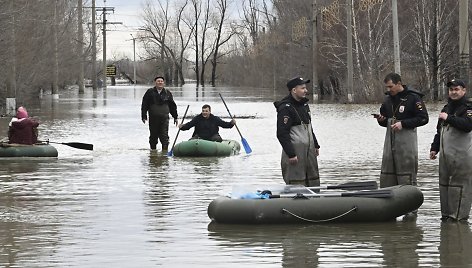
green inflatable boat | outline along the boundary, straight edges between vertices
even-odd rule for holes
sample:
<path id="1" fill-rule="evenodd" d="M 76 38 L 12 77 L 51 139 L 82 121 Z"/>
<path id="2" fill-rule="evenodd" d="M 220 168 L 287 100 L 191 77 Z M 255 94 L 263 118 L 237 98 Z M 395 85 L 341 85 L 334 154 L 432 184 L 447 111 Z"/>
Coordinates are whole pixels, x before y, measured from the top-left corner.
<path id="1" fill-rule="evenodd" d="M 17 144 L 0 143 L 0 157 L 58 157 L 58 152 L 55 147 L 48 144 L 25 145 Z"/>
<path id="2" fill-rule="evenodd" d="M 224 140 L 221 142 L 216 142 L 199 139 L 194 139 L 192 140 L 184 141 L 179 143 L 174 146 L 173 151 L 173 155 L 179 157 L 199 157 L 222 156 L 229 156 L 238 154 L 240 150 L 240 145 L 238 141 L 232 140 Z"/>
<path id="3" fill-rule="evenodd" d="M 409 185 L 402 185 L 374 190 L 368 190 L 352 192 L 324 192 L 303 194 L 299 192 L 273 194 L 274 192 L 248 196 L 242 198 L 218 197 L 209 204 L 207 213 L 212 222 L 228 224 L 282 224 L 305 223 L 348 222 L 378 222 L 394 220 L 398 217 L 417 210 L 423 204 L 423 194 L 417 187 Z"/>

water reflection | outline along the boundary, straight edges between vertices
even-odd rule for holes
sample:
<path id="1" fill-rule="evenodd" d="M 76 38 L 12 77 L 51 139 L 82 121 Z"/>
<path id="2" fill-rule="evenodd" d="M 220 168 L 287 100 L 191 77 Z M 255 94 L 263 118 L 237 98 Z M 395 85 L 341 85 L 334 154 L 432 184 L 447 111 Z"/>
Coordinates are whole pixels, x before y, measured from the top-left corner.
<path id="1" fill-rule="evenodd" d="M 30 158 L 20 159 L 16 158 L 11 158 L 7 159 L 3 158 L 4 159 L 0 159 L 0 163 L 2 166 L 2 170 L 0 173 L 0 175 L 14 174 L 25 173 L 32 173 L 38 170 L 38 165 L 45 162 L 45 161 L 49 162 L 58 160 L 55 158 L 48 158 L 44 159 Z"/>
<path id="2" fill-rule="evenodd" d="M 149 226 L 153 229 L 163 230 L 169 224 L 166 220 L 172 207 L 172 199 L 175 193 L 173 186 L 175 183 L 168 175 L 167 171 L 169 166 L 169 158 L 165 152 L 159 152 L 154 150 L 150 150 L 146 162 L 142 165 L 149 168 L 144 173 L 143 183 L 145 187 L 144 199 L 145 209 L 145 214 L 149 222 Z"/>
<path id="3" fill-rule="evenodd" d="M 469 224 L 465 223 L 450 222 L 446 222 L 441 224 L 440 235 L 440 247 L 439 245 L 440 259 L 441 267 L 470 267 L 472 264 L 472 255 L 470 250 L 472 249 L 472 233 Z"/>
<path id="4" fill-rule="evenodd" d="M 149 152 L 149 159 L 148 166 L 151 167 L 151 172 L 158 172 L 163 170 L 168 163 L 169 156 L 167 156 L 167 152 L 163 151 L 151 150 Z"/>
<path id="5" fill-rule="evenodd" d="M 218 172 L 220 163 L 224 162 L 226 158 L 220 157 L 222 158 L 214 157 L 181 157 L 174 160 L 179 161 L 180 165 L 191 167 L 191 170 L 187 170 L 192 174 L 200 177 L 204 180 L 206 175 L 210 175 L 211 176 L 213 172 Z"/>
<path id="6" fill-rule="evenodd" d="M 246 257 L 255 257 L 261 254 L 265 256 L 279 256 L 282 267 L 361 267 L 374 266 L 397 267 L 418 267 L 419 261 L 417 250 L 423 238 L 423 230 L 413 222 L 390 222 L 392 223 L 368 224 L 341 224 L 319 225 L 292 225 L 258 226 L 236 225 L 223 225 L 215 223 L 210 223 L 207 228 L 209 238 L 216 241 L 221 247 L 233 247 L 244 249 Z M 240 262 L 245 263 L 244 259 Z"/>

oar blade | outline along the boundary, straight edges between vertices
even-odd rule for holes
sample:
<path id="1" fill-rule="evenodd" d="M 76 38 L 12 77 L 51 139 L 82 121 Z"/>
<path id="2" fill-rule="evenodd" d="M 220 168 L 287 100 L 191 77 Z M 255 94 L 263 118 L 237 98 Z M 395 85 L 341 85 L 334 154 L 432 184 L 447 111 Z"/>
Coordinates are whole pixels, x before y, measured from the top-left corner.
<path id="1" fill-rule="evenodd" d="M 82 143 L 76 142 L 69 142 L 65 143 L 61 143 L 61 144 L 69 146 L 74 148 L 86 150 L 93 150 L 93 144 Z"/>
<path id="2" fill-rule="evenodd" d="M 338 185 L 328 186 L 327 185 L 326 189 L 337 189 L 356 190 L 373 190 L 378 189 L 378 186 L 376 181 L 367 181 L 363 182 L 351 182 Z"/>
<path id="3" fill-rule="evenodd" d="M 242 137 L 241 140 L 242 143 L 245 151 L 247 153 L 245 154 L 249 154 L 253 151 L 252 150 L 245 138 Z"/>
<path id="4" fill-rule="evenodd" d="M 171 150 L 167 152 L 167 156 L 171 157 L 172 155 L 173 157 L 173 150 Z"/>

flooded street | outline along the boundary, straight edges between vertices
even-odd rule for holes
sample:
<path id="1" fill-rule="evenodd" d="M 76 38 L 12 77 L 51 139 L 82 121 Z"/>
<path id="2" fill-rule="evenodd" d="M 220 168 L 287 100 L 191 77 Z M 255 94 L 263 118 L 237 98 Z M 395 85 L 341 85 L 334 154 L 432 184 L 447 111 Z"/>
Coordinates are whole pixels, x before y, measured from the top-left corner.
<path id="1" fill-rule="evenodd" d="M 45 95 L 36 106 L 27 107 L 30 115 L 40 120 L 40 139 L 56 142 L 81 142 L 94 144 L 94 152 L 57 144 L 58 159 L 0 159 L 0 267 L 296 267 L 466 267 L 472 265 L 472 255 L 465 253 L 472 247 L 472 232 L 467 224 L 442 224 L 440 220 L 438 181 L 438 160 L 428 160 L 429 150 L 435 131 L 436 119 L 442 104 L 426 104 L 431 118 L 427 125 L 418 129 L 419 159 L 418 184 L 425 198 L 416 220 L 381 223 L 259 226 L 219 225 L 211 222 L 207 215 L 207 206 L 214 199 L 231 191 L 233 185 L 244 184 L 270 185 L 283 183 L 280 168 L 281 147 L 275 136 L 276 111 L 272 103 L 274 96 L 272 90 L 228 88 L 196 90 L 191 84 L 180 88 L 170 88 L 177 103 L 180 123 L 186 106 L 190 105 L 188 116 L 200 114 L 202 104 L 212 105 L 212 113 L 229 121 L 226 110 L 217 93 L 222 93 L 232 114 L 236 116 L 239 129 L 253 150 L 249 156 L 241 149 L 240 155 L 220 158 L 185 158 L 167 157 L 165 153 L 148 150 L 148 125 L 141 122 L 140 113 L 141 98 L 148 87 L 117 86 L 95 92 L 88 88 L 83 96 L 71 91 L 63 92 L 57 101 Z M 313 124 L 321 147 L 319 161 L 321 184 L 332 185 L 355 181 L 378 180 L 385 132 L 369 114 L 377 112 L 380 105 L 311 104 Z M 220 129 L 221 137 L 241 141 L 237 129 Z M 0 137 L 6 136 L 9 118 L 0 118 Z M 190 139 L 192 131 L 180 132 L 177 142 Z M 169 136 L 172 144 L 177 132 L 176 126 L 170 126 Z"/>

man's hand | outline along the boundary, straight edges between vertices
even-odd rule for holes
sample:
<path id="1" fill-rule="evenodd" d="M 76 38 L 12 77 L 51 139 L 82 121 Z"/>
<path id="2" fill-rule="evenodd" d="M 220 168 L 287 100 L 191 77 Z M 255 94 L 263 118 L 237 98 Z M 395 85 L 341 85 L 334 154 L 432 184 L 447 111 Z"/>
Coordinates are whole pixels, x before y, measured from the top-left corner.
<path id="1" fill-rule="evenodd" d="M 298 163 L 298 160 L 297 156 L 293 157 L 288 159 L 289 164 L 294 165 Z"/>
<path id="2" fill-rule="evenodd" d="M 441 112 L 439 115 L 439 119 L 441 119 L 445 121 L 446 119 L 447 121 L 448 115 L 448 114 L 444 112 Z"/>
<path id="3" fill-rule="evenodd" d="M 182 126 L 182 124 L 179 124 L 177 126 L 180 130 Z"/>
<path id="4" fill-rule="evenodd" d="M 177 127 L 178 123 L 178 119 L 176 118 L 174 118 L 174 123 Z"/>
<path id="5" fill-rule="evenodd" d="M 142 121 L 145 125 L 145 122 L 148 120 L 144 118 L 143 117 Z"/>
<path id="6" fill-rule="evenodd" d="M 233 119 L 229 122 L 233 125 L 236 125 L 236 121 L 237 120 Z"/>
<path id="7" fill-rule="evenodd" d="M 437 152 L 435 151 L 430 151 L 430 159 L 433 160 L 437 158 Z"/>
<path id="8" fill-rule="evenodd" d="M 376 117 L 374 118 L 376 118 L 378 122 L 382 122 L 382 121 L 386 120 L 386 117 L 385 117 L 380 114 Z"/>
<path id="9" fill-rule="evenodd" d="M 392 130 L 395 131 L 400 131 L 402 129 L 402 125 L 400 121 L 398 122 L 397 122 L 391 125 Z"/>
<path id="10" fill-rule="evenodd" d="M 314 151 L 315 156 L 319 156 L 319 148 L 315 148 Z"/>

